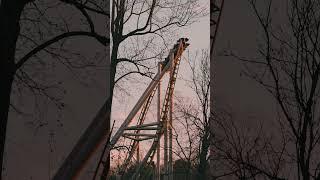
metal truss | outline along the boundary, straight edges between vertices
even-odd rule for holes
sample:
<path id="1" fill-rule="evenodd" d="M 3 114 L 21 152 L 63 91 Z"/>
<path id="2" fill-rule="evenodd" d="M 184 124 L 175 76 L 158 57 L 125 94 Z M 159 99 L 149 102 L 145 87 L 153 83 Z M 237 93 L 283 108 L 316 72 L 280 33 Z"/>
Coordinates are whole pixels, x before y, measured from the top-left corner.
<path id="1" fill-rule="evenodd" d="M 154 179 L 160 180 L 160 149 L 159 147 L 161 138 L 164 134 L 164 153 L 163 151 L 164 159 L 164 179 L 168 180 L 173 178 L 172 175 L 172 113 L 173 103 L 172 99 L 176 80 L 180 63 L 182 53 L 189 46 L 187 38 L 180 38 L 170 51 L 168 56 L 164 61 L 159 63 L 159 67 L 158 72 L 137 102 L 127 117 L 106 147 L 105 154 L 109 154 L 112 149 L 121 137 L 131 140 L 131 143 L 127 158 L 122 165 L 122 176 L 126 171 L 129 163 L 133 161 L 134 154 L 137 153 L 136 161 L 138 164 L 132 177 L 133 180 L 140 179 L 144 179 L 141 174 L 143 167 L 153 164 L 154 155 L 157 153 L 157 161 L 154 173 Z M 158 89 L 158 117 L 155 122 L 145 123 L 146 116 L 153 98 Z M 160 82 L 166 73 L 170 73 L 168 84 L 161 109 L 160 106 Z M 139 156 L 139 142 L 148 140 L 152 140 L 152 144 L 145 155 L 140 162 Z M 141 111 L 136 125 L 131 125 L 134 118 L 138 112 Z"/>

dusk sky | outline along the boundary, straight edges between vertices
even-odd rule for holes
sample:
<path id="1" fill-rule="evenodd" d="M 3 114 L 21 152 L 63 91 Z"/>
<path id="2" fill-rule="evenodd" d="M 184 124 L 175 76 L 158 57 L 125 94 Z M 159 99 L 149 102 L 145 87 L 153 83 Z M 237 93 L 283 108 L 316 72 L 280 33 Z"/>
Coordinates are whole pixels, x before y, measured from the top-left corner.
<path id="1" fill-rule="evenodd" d="M 209 18 L 209 14 L 206 16 L 201 18 L 196 22 L 189 26 L 181 28 L 175 32 L 175 40 L 168 45 L 171 49 L 178 39 L 182 37 L 188 37 L 190 45 L 184 53 L 183 53 L 180 66 L 175 88 L 175 95 L 181 96 L 186 98 L 191 101 L 191 100 L 196 104 L 196 98 L 194 93 L 190 86 L 186 81 L 191 79 L 191 73 L 189 65 L 187 64 L 188 58 L 188 52 L 192 58 L 193 58 L 198 50 L 200 54 L 200 50 L 209 48 L 209 35 L 210 31 Z M 119 127 L 124 120 L 127 116 L 151 80 L 144 78 L 138 78 L 138 80 L 132 80 L 129 85 L 130 88 L 126 89 L 127 94 L 122 92 L 118 88 L 118 92 L 116 92 L 116 98 L 114 99 L 113 106 L 112 117 L 115 122 L 115 128 Z M 205 7 L 209 6 L 209 0 L 200 0 L 201 5 Z M 155 117 L 156 113 L 151 111 L 150 114 L 149 121 Z M 164 88 L 168 85 L 165 77 L 162 86 Z M 162 94 L 165 94 L 165 89 L 163 89 Z M 156 97 L 154 97 L 154 104 L 156 101 Z M 144 149 L 141 148 L 141 151 L 144 152 Z M 182 136 L 182 132 L 180 132 L 180 136 Z M 206 10 L 209 12 L 209 9 Z"/>
<path id="2" fill-rule="evenodd" d="M 177 31 L 175 33 L 176 40 L 168 44 L 171 49 L 178 39 L 182 37 L 186 37 L 190 39 L 189 40 L 190 45 L 184 53 L 183 53 L 178 76 L 178 79 L 176 83 L 176 87 L 175 92 L 184 91 L 180 93 L 182 93 L 186 96 L 193 96 L 192 90 L 186 85 L 185 81 L 181 80 L 180 78 L 186 79 L 190 79 L 191 75 L 189 66 L 186 61 L 188 60 L 188 50 L 192 58 L 195 55 L 196 51 L 201 51 L 201 49 L 205 49 L 209 47 L 209 35 L 210 31 L 209 22 L 209 15 L 204 17 L 203 17 L 196 22 L 189 26 L 181 28 Z M 116 96 L 113 107 L 114 108 L 113 113 L 113 117 L 117 119 L 120 118 L 125 118 L 128 113 L 129 113 L 136 102 L 149 83 L 150 80 L 143 77 L 144 82 L 137 81 L 133 80 L 130 84 L 131 89 L 127 89 L 128 93 L 128 96 Z M 209 0 L 200 0 L 201 4 L 209 4 Z"/>

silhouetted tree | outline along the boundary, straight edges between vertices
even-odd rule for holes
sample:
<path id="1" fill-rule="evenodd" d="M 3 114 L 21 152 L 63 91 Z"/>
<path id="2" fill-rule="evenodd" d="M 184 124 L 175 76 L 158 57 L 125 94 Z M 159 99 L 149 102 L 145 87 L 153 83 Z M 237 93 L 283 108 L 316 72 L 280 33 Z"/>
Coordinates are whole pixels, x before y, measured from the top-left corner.
<path id="1" fill-rule="evenodd" d="M 202 50 L 201 53 L 197 53 L 194 58 L 189 57 L 189 65 L 191 72 L 191 81 L 187 83 L 193 91 L 195 95 L 194 101 L 189 103 L 183 98 L 177 98 L 177 103 L 175 103 L 176 111 L 175 113 L 177 113 L 176 117 L 185 130 L 179 132 L 185 132 L 188 138 L 184 143 L 176 137 L 176 141 L 180 150 L 183 155 L 183 159 L 187 160 L 191 164 L 195 164 L 197 172 L 197 177 L 201 179 L 207 179 L 208 161 L 208 156 L 210 143 L 211 133 L 209 124 L 210 90 L 210 58 L 208 50 Z"/>
<path id="2" fill-rule="evenodd" d="M 193 174 L 192 164 L 190 164 L 190 161 L 187 161 L 183 159 L 178 159 L 174 161 L 173 166 L 173 178 L 176 179 L 182 179 L 187 180 L 192 179 L 192 172 Z"/>
<path id="3" fill-rule="evenodd" d="M 210 173 L 213 179 L 258 179 L 260 178 L 277 180 L 284 179 L 281 175 L 283 169 L 284 157 L 287 153 L 285 150 L 287 143 L 286 139 L 282 139 L 281 144 L 276 147 L 274 141 L 276 139 L 268 134 L 268 130 L 264 129 L 266 123 L 263 123 L 257 119 L 250 119 L 253 121 L 260 122 L 258 126 L 248 124 L 251 122 L 249 118 L 240 120 L 236 118 L 231 110 L 219 109 L 215 105 L 215 111 L 212 113 L 210 125 L 213 137 L 210 144 L 210 154 L 209 158 L 210 164 Z M 286 134 L 284 132 L 280 132 L 282 136 Z"/>
<path id="4" fill-rule="evenodd" d="M 273 97 L 277 106 L 280 111 L 279 120 L 279 125 L 285 133 L 279 132 L 279 135 L 283 134 L 282 140 L 285 141 L 285 147 L 274 148 L 276 152 L 280 152 L 284 151 L 286 153 L 278 153 L 277 157 L 285 160 L 283 171 L 290 171 L 295 170 L 294 174 L 288 175 L 291 180 L 291 176 L 301 180 L 320 179 L 319 160 L 318 154 L 319 150 L 320 129 L 319 122 L 319 87 L 320 65 L 319 37 L 320 27 L 319 9 L 320 5 L 319 1 L 304 0 L 300 1 L 296 0 L 290 0 L 285 3 L 271 0 L 260 2 L 253 0 L 249 0 L 252 9 L 262 33 L 257 50 L 257 56 L 254 58 L 248 57 L 240 57 L 232 52 L 228 54 L 246 62 L 246 75 L 253 79 L 265 88 Z M 283 22 L 277 21 L 275 8 L 281 7 L 281 12 L 287 12 Z M 265 174 L 270 180 L 272 178 Z"/>
<path id="5" fill-rule="evenodd" d="M 105 8 L 105 3 L 91 0 L 83 2 L 74 0 L 63 0 L 55 1 L 39 0 L 35 1 L 29 0 L 2 0 L 0 7 L 0 55 L 1 59 L 0 70 L 0 80 L 1 84 L 0 103 L 0 163 L 2 168 L 3 155 L 4 151 L 9 108 L 19 112 L 19 108 L 14 105 L 10 100 L 11 95 L 13 91 L 20 91 L 21 87 L 26 88 L 35 94 L 46 96 L 55 104 L 59 107 L 64 105 L 48 92 L 50 88 L 54 88 L 47 84 L 38 82 L 34 78 L 36 73 L 31 75 L 28 68 L 32 66 L 34 71 L 38 71 L 37 68 L 41 69 L 39 66 L 44 63 L 48 63 L 48 56 L 70 68 L 78 68 L 82 65 L 79 61 L 75 62 L 70 60 L 71 56 L 76 57 L 81 57 L 77 54 L 72 54 L 72 52 L 66 51 L 64 43 L 66 39 L 77 37 L 86 37 L 94 39 L 103 46 L 106 46 L 110 41 L 107 35 L 98 33 L 95 22 L 92 16 L 94 15 L 98 16 L 109 17 L 109 14 Z M 60 10 L 63 8 L 69 8 L 78 11 L 84 23 L 79 28 L 73 28 L 69 19 L 61 14 L 59 21 L 54 18 L 58 16 L 51 10 Z M 67 58 L 66 54 L 70 55 Z"/>
<path id="6" fill-rule="evenodd" d="M 192 76 L 193 86 L 192 86 L 199 102 L 200 106 L 200 113 L 198 117 L 194 116 L 194 124 L 198 127 L 200 136 L 199 159 L 197 170 L 198 172 L 198 178 L 202 179 L 206 179 L 208 167 L 208 157 L 209 149 L 211 134 L 209 123 L 210 108 L 210 84 L 211 80 L 210 75 L 210 60 L 209 51 L 203 50 L 199 58 L 195 57 L 194 64 L 190 66 L 192 71 Z M 198 65 L 195 63 L 197 60 L 201 60 Z M 189 114 L 191 117 L 193 115 Z"/>

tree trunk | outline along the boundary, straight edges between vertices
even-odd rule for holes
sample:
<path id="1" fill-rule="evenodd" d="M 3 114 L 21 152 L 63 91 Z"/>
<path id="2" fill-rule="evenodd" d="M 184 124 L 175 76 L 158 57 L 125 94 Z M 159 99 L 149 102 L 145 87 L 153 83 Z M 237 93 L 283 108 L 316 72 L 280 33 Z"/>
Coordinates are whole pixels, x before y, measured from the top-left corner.
<path id="1" fill-rule="evenodd" d="M 2 0 L 0 7 L 0 47 L 0 83 L 1 81 L 0 90 L 0 137 L 0 167 L 1 169 L 0 180 L 2 176 L 4 149 L 5 151 L 6 130 L 8 119 L 8 115 L 10 104 L 10 97 L 12 84 L 15 72 L 15 56 L 16 44 L 17 40 L 20 30 L 19 21 L 22 10 L 26 3 L 22 1 L 6 0 Z"/>
<path id="2" fill-rule="evenodd" d="M 110 81 L 109 79 L 110 85 L 110 92 L 111 102 L 109 111 L 111 112 L 112 108 L 112 100 L 115 83 L 115 78 L 117 62 L 118 51 L 119 45 L 117 42 L 113 42 L 113 45 L 111 55 L 111 60 Z M 100 178 L 102 180 L 107 180 L 108 178 L 109 173 L 110 169 L 110 153 L 108 153 L 105 161 L 104 164 L 104 166 L 102 174 Z M 109 120 L 107 130 L 108 135 L 110 133 L 111 121 L 111 115 L 110 113 Z"/>
<path id="3" fill-rule="evenodd" d="M 8 119 L 8 115 L 10 103 L 10 96 L 13 78 L 13 74 L 8 67 L 10 65 L 4 65 L 4 63 L 1 63 L 0 68 L 0 83 L 1 81 L 0 89 L 0 120 L 0 143 L 1 141 L 0 148 L 0 164 L 1 172 L 4 168 L 3 167 L 3 162 L 5 146 L 6 134 L 6 130 Z M 1 178 L 2 176 L 2 172 L 0 176 Z"/>
<path id="4" fill-rule="evenodd" d="M 199 159 L 198 174 L 198 178 L 203 180 L 206 179 L 207 163 L 207 157 L 209 146 L 209 134 L 210 133 L 206 132 L 203 138 L 201 146 L 201 151 L 199 155 L 200 156 Z"/>

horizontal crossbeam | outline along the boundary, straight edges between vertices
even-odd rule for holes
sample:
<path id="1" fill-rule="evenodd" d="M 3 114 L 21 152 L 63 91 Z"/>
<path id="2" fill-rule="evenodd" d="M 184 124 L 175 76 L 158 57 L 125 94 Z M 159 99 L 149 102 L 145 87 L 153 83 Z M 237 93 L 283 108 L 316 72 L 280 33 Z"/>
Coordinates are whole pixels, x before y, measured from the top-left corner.
<path id="1" fill-rule="evenodd" d="M 123 136 L 141 136 L 152 137 L 156 137 L 156 135 L 154 134 L 150 134 L 136 133 L 123 133 Z"/>
<path id="2" fill-rule="evenodd" d="M 158 130 L 162 128 L 160 127 L 131 127 L 129 128 L 125 129 L 127 130 Z"/>
<path id="3" fill-rule="evenodd" d="M 153 123 L 138 125 L 134 126 L 130 126 L 124 129 L 127 130 L 137 130 L 135 129 L 140 128 L 152 126 L 156 126 L 160 125 L 159 122 L 153 122 Z"/>
<path id="4" fill-rule="evenodd" d="M 154 137 L 150 137 L 140 138 L 136 138 L 124 135 L 123 136 L 123 137 L 133 140 L 138 141 L 142 141 L 152 139 L 156 138 Z"/>

